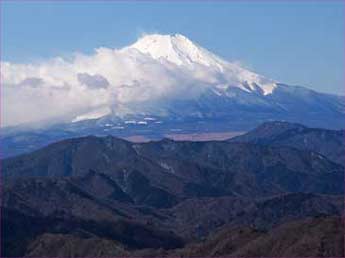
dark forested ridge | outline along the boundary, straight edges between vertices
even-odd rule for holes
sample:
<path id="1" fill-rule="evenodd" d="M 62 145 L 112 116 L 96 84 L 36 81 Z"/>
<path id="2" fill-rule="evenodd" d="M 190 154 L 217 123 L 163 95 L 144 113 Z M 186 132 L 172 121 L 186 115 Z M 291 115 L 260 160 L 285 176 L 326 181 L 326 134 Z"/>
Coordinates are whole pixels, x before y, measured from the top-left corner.
<path id="1" fill-rule="evenodd" d="M 333 130 L 317 128 L 311 128 L 300 124 L 284 122 L 267 122 L 243 135 L 230 139 L 231 142 L 247 142 L 266 145 L 281 146 L 288 146 L 303 150 L 308 150 L 317 152 L 325 156 L 329 159 L 340 164 L 345 165 L 345 130 Z"/>
<path id="2" fill-rule="evenodd" d="M 3 160 L 2 173 L 4 180 L 2 210 L 2 251 L 4 256 L 111 256 L 144 255 L 223 256 L 231 255 L 248 256 L 342 256 L 343 227 L 340 218 L 343 210 L 344 176 L 343 160 L 337 157 L 343 151 L 344 132 L 319 129 L 310 129 L 300 125 L 276 122 L 263 125 L 245 135 L 229 141 L 189 142 L 178 142 L 167 139 L 146 143 L 131 143 L 117 138 L 89 136 L 61 141 L 31 153 Z M 302 239 L 298 239 L 297 229 L 301 229 Z"/>

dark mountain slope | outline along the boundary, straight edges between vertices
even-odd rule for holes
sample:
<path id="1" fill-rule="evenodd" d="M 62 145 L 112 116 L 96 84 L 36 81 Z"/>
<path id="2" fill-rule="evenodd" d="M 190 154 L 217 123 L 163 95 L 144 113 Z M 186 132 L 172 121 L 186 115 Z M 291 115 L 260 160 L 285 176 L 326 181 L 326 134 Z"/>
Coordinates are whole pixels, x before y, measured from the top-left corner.
<path id="1" fill-rule="evenodd" d="M 82 238 L 77 236 L 66 234 L 55 234 L 45 233 L 36 238 L 28 247 L 25 256 L 28 257 L 110 257 L 129 256 L 130 254 L 125 248 L 122 244 L 116 241 L 108 239 L 104 239 L 92 236 L 88 238 Z"/>
<path id="2" fill-rule="evenodd" d="M 344 168 L 316 152 L 285 146 L 271 146 L 253 143 L 223 142 L 178 142 L 167 140 L 142 144 L 136 144 L 111 137 L 102 138 L 90 136 L 56 143 L 35 152 L 2 161 L 3 185 L 2 206 L 2 248 L 4 256 L 74 256 L 88 254 L 104 256 L 154 254 L 177 254 L 171 249 L 182 248 L 187 244 L 205 239 L 212 239 L 215 231 L 239 228 L 250 228 L 244 236 L 234 233 L 235 241 L 230 243 L 227 233 L 217 240 L 225 248 L 212 247 L 200 250 L 207 256 L 211 250 L 221 254 L 255 254 L 261 245 L 270 254 L 267 246 L 296 246 L 289 254 L 300 254 L 300 245 L 296 244 L 289 226 L 282 231 L 275 231 L 291 222 L 314 217 L 341 216 L 343 209 L 343 196 Z M 327 241 L 325 251 L 319 255 L 333 254 L 339 239 L 328 231 L 329 223 L 320 223 L 320 232 L 314 229 L 315 224 L 305 230 L 306 234 L 316 233 L 334 240 L 331 247 Z M 235 243 L 237 247 L 229 252 L 226 246 Z M 322 239 L 316 239 L 313 246 L 324 243 Z M 242 244 L 253 243 L 249 249 Z M 288 232 L 286 242 L 281 238 Z M 282 255 L 278 251 L 271 254 Z M 91 251 L 89 245 L 95 245 Z M 193 252 L 199 252 L 197 247 Z"/>
<path id="3" fill-rule="evenodd" d="M 341 217 L 320 217 L 298 220 L 280 225 L 268 231 L 256 229 L 252 227 L 241 227 L 225 226 L 202 241 L 191 243 L 182 249 L 172 250 L 158 250 L 146 249 L 135 252 L 133 255 L 143 257 L 147 256 L 166 257 L 343 257 L 344 253 L 344 245 L 343 222 Z"/>
<path id="4" fill-rule="evenodd" d="M 173 231 L 177 234 L 187 239 L 195 239 L 203 237 L 224 224 L 245 225 L 254 225 L 259 228 L 269 228 L 274 225 L 284 223 L 290 220 L 321 215 L 340 215 L 343 209 L 343 196 L 336 196 L 296 193 L 255 200 L 249 198 L 233 197 L 190 198 L 168 209 L 160 209 L 150 206 L 138 206 L 133 202 L 122 199 L 123 193 L 120 200 L 115 199 L 111 188 L 104 187 L 101 183 L 96 193 L 92 187 L 86 189 L 84 184 L 80 185 L 76 183 L 86 180 L 81 177 L 75 178 L 34 178 L 18 179 L 5 186 L 2 204 L 4 208 L 17 211 L 27 216 L 40 217 L 51 217 L 63 220 L 72 220 L 76 218 L 85 221 L 97 221 L 113 223 L 122 220 L 129 220 Z M 112 194 L 105 195 L 107 191 Z"/>
<path id="5" fill-rule="evenodd" d="M 259 229 L 269 229 L 277 225 L 307 217 L 311 217 L 327 215 L 341 215 L 344 207 L 343 202 L 343 196 L 325 196 L 310 194 L 296 193 L 298 194 L 289 194 L 276 196 L 255 201 L 247 198 L 230 197 L 212 198 L 189 199 L 166 211 L 169 216 L 171 216 L 172 222 L 176 226 L 175 230 L 178 234 L 190 239 L 204 237 L 224 224 L 252 226 Z"/>
<path id="6" fill-rule="evenodd" d="M 297 148 L 301 150 L 310 150 L 321 154 L 325 156 L 329 159 L 340 164 L 345 165 L 345 130 L 331 130 L 316 128 L 309 128 L 299 124 L 284 122 L 267 122 L 247 133 L 243 135 L 235 137 L 229 140 L 231 142 L 247 142 L 275 146 L 288 146 Z"/>
<path id="7" fill-rule="evenodd" d="M 332 162 L 317 153 L 309 151 L 303 151 L 287 147 L 277 147 L 263 146 L 250 143 L 204 142 L 176 142 L 168 140 L 143 144 L 134 144 L 111 137 L 100 138 L 94 137 L 86 137 L 64 141 L 54 144 L 30 154 L 3 160 L 3 173 L 6 178 L 27 177 L 38 176 L 42 177 L 85 176 L 91 170 L 104 175 L 118 187 L 116 191 L 128 195 L 120 198 L 129 198 L 139 204 L 146 204 L 157 207 L 168 207 L 174 205 L 182 198 L 204 196 L 239 196 L 256 197 L 289 192 L 309 192 L 329 194 L 338 194 L 343 192 L 343 167 Z"/>
<path id="8" fill-rule="evenodd" d="M 260 231 L 252 228 L 225 228 L 208 237 L 205 241 L 197 244 L 191 245 L 177 252 L 177 255 L 184 256 L 209 256 L 261 257 L 303 257 L 307 256 L 320 257 L 343 257 L 344 251 L 344 230 L 343 223 L 340 217 L 323 217 L 296 221 L 279 226 L 268 232 L 264 231 Z"/>
<path id="9" fill-rule="evenodd" d="M 133 220 L 126 220 L 122 219 L 115 221 L 105 221 L 100 218 L 97 220 L 87 220 L 76 217 L 38 216 L 28 216 L 17 211 L 6 208 L 2 210 L 2 232 L 5 237 L 1 238 L 2 244 L 2 251 L 5 256 L 11 256 L 20 257 L 32 252 L 46 256 L 59 254 L 58 247 L 58 243 L 53 243 L 59 234 L 65 235 L 63 242 L 68 241 L 71 236 L 78 238 L 77 241 L 83 245 L 87 239 L 94 238 L 98 241 L 102 241 L 110 240 L 120 243 L 120 247 L 124 245 L 127 249 L 160 248 L 169 249 L 182 247 L 184 244 L 183 240 L 172 232 L 164 230 L 137 222 Z M 41 250 L 37 249 L 37 241 L 42 242 L 48 241 L 45 246 L 41 246 Z M 76 246 L 82 252 L 86 251 L 81 246 Z M 53 252 L 50 248 L 54 248 L 57 252 Z M 71 254 L 64 253 L 68 256 Z"/>
<path id="10" fill-rule="evenodd" d="M 344 227 L 342 217 L 325 218 L 315 218 L 293 222 L 280 226 L 268 233 L 268 236 L 264 236 L 257 239 L 234 253 L 234 255 L 245 256 L 278 256 L 282 257 L 297 256 L 306 256 L 304 255 L 319 257 L 330 257 L 332 256 L 343 257 L 344 251 Z"/>
<path id="11" fill-rule="evenodd" d="M 223 189 L 225 192 L 231 190 L 232 194 L 244 196 L 262 196 L 276 194 L 283 192 L 308 192 L 331 193 L 335 189 L 339 189 L 343 187 L 339 184 L 337 187 L 337 182 L 327 178 L 336 178 L 342 181 L 343 173 L 343 167 L 327 160 L 322 156 L 316 153 L 307 151 L 301 151 L 287 147 L 277 147 L 263 146 L 254 144 L 242 143 L 208 142 L 176 142 L 168 140 L 162 140 L 164 141 L 148 143 L 140 145 L 135 145 L 139 154 L 149 158 L 154 157 L 164 163 L 170 172 L 175 170 L 175 175 L 192 180 L 194 183 L 196 180 L 190 171 L 175 165 L 178 159 L 178 164 L 185 163 L 192 161 L 205 169 L 197 171 L 200 173 L 195 178 L 201 179 L 218 189 Z M 331 181 L 335 184 L 329 188 L 321 185 Z"/>
<path id="12" fill-rule="evenodd" d="M 41 206 L 33 207 L 33 215 L 23 214 L 14 203 L 6 203 L 6 207 L 2 208 L 3 234 L 3 250 L 6 256 L 21 256 L 29 254 L 47 256 L 60 254 L 71 255 L 68 251 L 72 246 L 75 254 L 86 252 L 85 243 L 95 243 L 95 252 L 100 252 L 105 256 L 119 254 L 116 252 L 111 254 L 107 252 L 116 250 L 131 253 L 136 250 L 151 248 L 155 250 L 181 247 L 184 242 L 198 241 L 216 230 L 221 230 L 225 225 L 252 227 L 262 230 L 271 230 L 272 226 L 283 225 L 288 222 L 309 217 L 340 215 L 343 209 L 343 197 L 321 196 L 306 194 L 293 194 L 280 197 L 275 197 L 265 200 L 255 201 L 225 197 L 221 198 L 191 199 L 178 205 L 171 209 L 157 210 L 144 209 L 144 207 L 136 207 L 131 204 L 124 206 L 117 205 L 117 209 L 130 215 L 125 218 L 118 214 L 105 218 L 97 214 L 104 214 L 108 207 L 98 206 L 99 212 L 93 215 L 87 215 L 83 213 L 75 213 L 71 215 L 61 212 L 63 207 L 50 208 L 52 212 L 45 212 L 45 216 L 37 211 L 44 208 L 49 201 L 43 202 Z M 72 210 L 77 210 L 85 204 L 76 199 Z M 30 201 L 30 196 L 20 196 L 24 202 Z M 73 244 L 66 247 L 66 242 L 71 240 Z M 90 208 L 89 213 L 95 213 Z M 103 248 L 97 249 L 100 244 Z M 18 241 L 22 245 L 17 245 Z"/>

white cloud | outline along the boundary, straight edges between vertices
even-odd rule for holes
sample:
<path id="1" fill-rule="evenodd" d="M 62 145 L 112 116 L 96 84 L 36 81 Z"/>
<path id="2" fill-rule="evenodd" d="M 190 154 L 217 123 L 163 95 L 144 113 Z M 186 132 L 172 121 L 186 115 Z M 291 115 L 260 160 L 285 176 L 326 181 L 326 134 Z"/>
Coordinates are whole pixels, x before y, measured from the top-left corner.
<path id="1" fill-rule="evenodd" d="M 59 57 L 37 63 L 27 64 L 15 64 L 7 62 L 1 62 L 2 102 L 2 125 L 7 126 L 28 123 L 71 121 L 77 117 L 81 117 L 85 114 L 104 109 L 111 110 L 120 115 L 130 111 L 130 107 L 137 103 L 153 103 L 158 100 L 162 101 L 177 98 L 195 98 L 211 85 L 229 83 L 238 84 L 238 75 L 247 77 L 252 80 L 256 80 L 255 74 L 233 65 L 236 75 L 223 72 L 221 65 L 231 65 L 196 46 L 192 46 L 193 58 L 199 58 L 201 62 L 188 63 L 188 67 L 172 62 L 163 56 L 157 56 L 153 58 L 150 54 L 132 47 L 120 49 L 99 48 L 91 55 L 77 53 L 67 60 Z M 188 52 L 191 42 L 187 42 L 181 49 Z M 186 55 L 183 60 L 188 60 L 188 53 L 176 52 L 176 56 Z M 213 62 L 212 66 L 204 65 L 208 60 Z M 158 53 L 165 54 L 163 45 L 163 50 Z M 202 55 L 209 55 L 204 60 Z"/>

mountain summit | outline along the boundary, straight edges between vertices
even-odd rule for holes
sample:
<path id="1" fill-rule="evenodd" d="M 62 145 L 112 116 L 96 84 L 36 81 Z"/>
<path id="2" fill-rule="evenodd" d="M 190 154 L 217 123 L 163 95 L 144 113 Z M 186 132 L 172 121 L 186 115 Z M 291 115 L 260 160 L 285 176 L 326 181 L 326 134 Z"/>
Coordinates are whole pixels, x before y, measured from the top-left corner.
<path id="1" fill-rule="evenodd" d="M 145 35 L 132 45 L 124 49 L 135 49 L 163 63 L 169 62 L 182 67 L 182 69 L 192 70 L 194 72 L 198 72 L 203 73 L 202 69 L 206 69 L 213 74 L 215 78 L 214 83 L 218 91 L 226 89 L 232 86 L 241 88 L 242 90 L 250 92 L 254 91 L 257 92 L 259 87 L 260 92 L 265 95 L 272 93 L 273 89 L 277 86 L 275 82 L 262 76 L 243 68 L 237 64 L 228 62 L 195 43 L 186 37 L 180 34 L 170 35 L 150 34 L 152 35 Z"/>
<path id="2" fill-rule="evenodd" d="M 170 35 L 151 34 L 141 37 L 137 42 L 121 49 L 98 48 L 93 56 L 79 55 L 74 59 L 70 60 L 59 59 L 37 65 L 15 65 L 7 63 L 3 64 L 2 81 L 4 85 L 4 111 L 5 124 L 24 110 L 31 115 L 21 115 L 20 123 L 29 122 L 37 127 L 38 122 L 47 121 L 50 125 L 41 126 L 40 131 L 33 134 L 31 129 L 19 131 L 17 127 L 4 130 L 1 139 L 4 148 L 9 153 L 20 153 L 30 146 L 34 149 L 47 143 L 70 137 L 76 137 L 86 135 L 113 135 L 123 137 L 133 136 L 148 139 L 157 139 L 177 134 L 202 134 L 246 131 L 255 127 L 263 122 L 277 120 L 304 124 L 311 127 L 322 127 L 332 129 L 344 129 L 345 102 L 342 96 L 320 93 L 304 87 L 287 85 L 265 77 L 242 67 L 239 64 L 224 60 L 180 34 Z"/>
<path id="3" fill-rule="evenodd" d="M 180 34 L 170 35 L 153 34 L 144 36 L 132 45 L 130 47 L 138 50 L 143 53 L 151 55 L 153 58 L 157 59 L 161 58 L 166 59 L 171 62 L 178 65 L 188 65 L 199 64 L 207 66 L 218 66 L 220 71 L 222 70 L 222 66 L 225 62 L 211 53 L 205 49 L 199 46 L 186 37 Z"/>

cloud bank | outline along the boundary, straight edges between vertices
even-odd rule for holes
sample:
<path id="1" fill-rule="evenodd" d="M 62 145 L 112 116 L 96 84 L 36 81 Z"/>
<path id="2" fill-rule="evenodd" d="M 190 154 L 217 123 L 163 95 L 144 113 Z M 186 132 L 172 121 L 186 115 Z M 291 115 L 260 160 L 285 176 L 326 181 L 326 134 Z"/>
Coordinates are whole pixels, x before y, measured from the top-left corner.
<path id="1" fill-rule="evenodd" d="M 74 54 L 69 60 L 58 57 L 37 63 L 27 64 L 16 64 L 8 62 L 1 62 L 2 102 L 2 126 L 11 126 L 30 123 L 45 123 L 70 121 L 89 113 L 97 113 L 97 110 L 102 110 L 101 114 L 107 114 L 106 110 L 120 116 L 131 112 L 130 106 L 134 106 L 140 103 L 152 103 L 166 101 L 173 99 L 183 99 L 196 98 L 211 85 L 238 84 L 238 75 L 246 73 L 244 69 L 235 66 L 237 75 L 224 73 L 223 68 L 224 62 L 194 45 L 189 41 L 180 47 L 184 52 L 178 51 L 177 46 L 156 41 L 151 39 L 155 53 L 153 57 L 148 45 L 144 50 L 132 46 L 121 49 L 99 48 L 92 55 Z M 169 56 L 173 50 L 174 58 L 183 58 L 184 64 L 170 61 Z M 246 75 L 253 77 L 254 73 L 247 73 Z M 156 51 L 158 45 L 160 53 Z M 209 59 L 214 63 L 207 63 Z"/>

